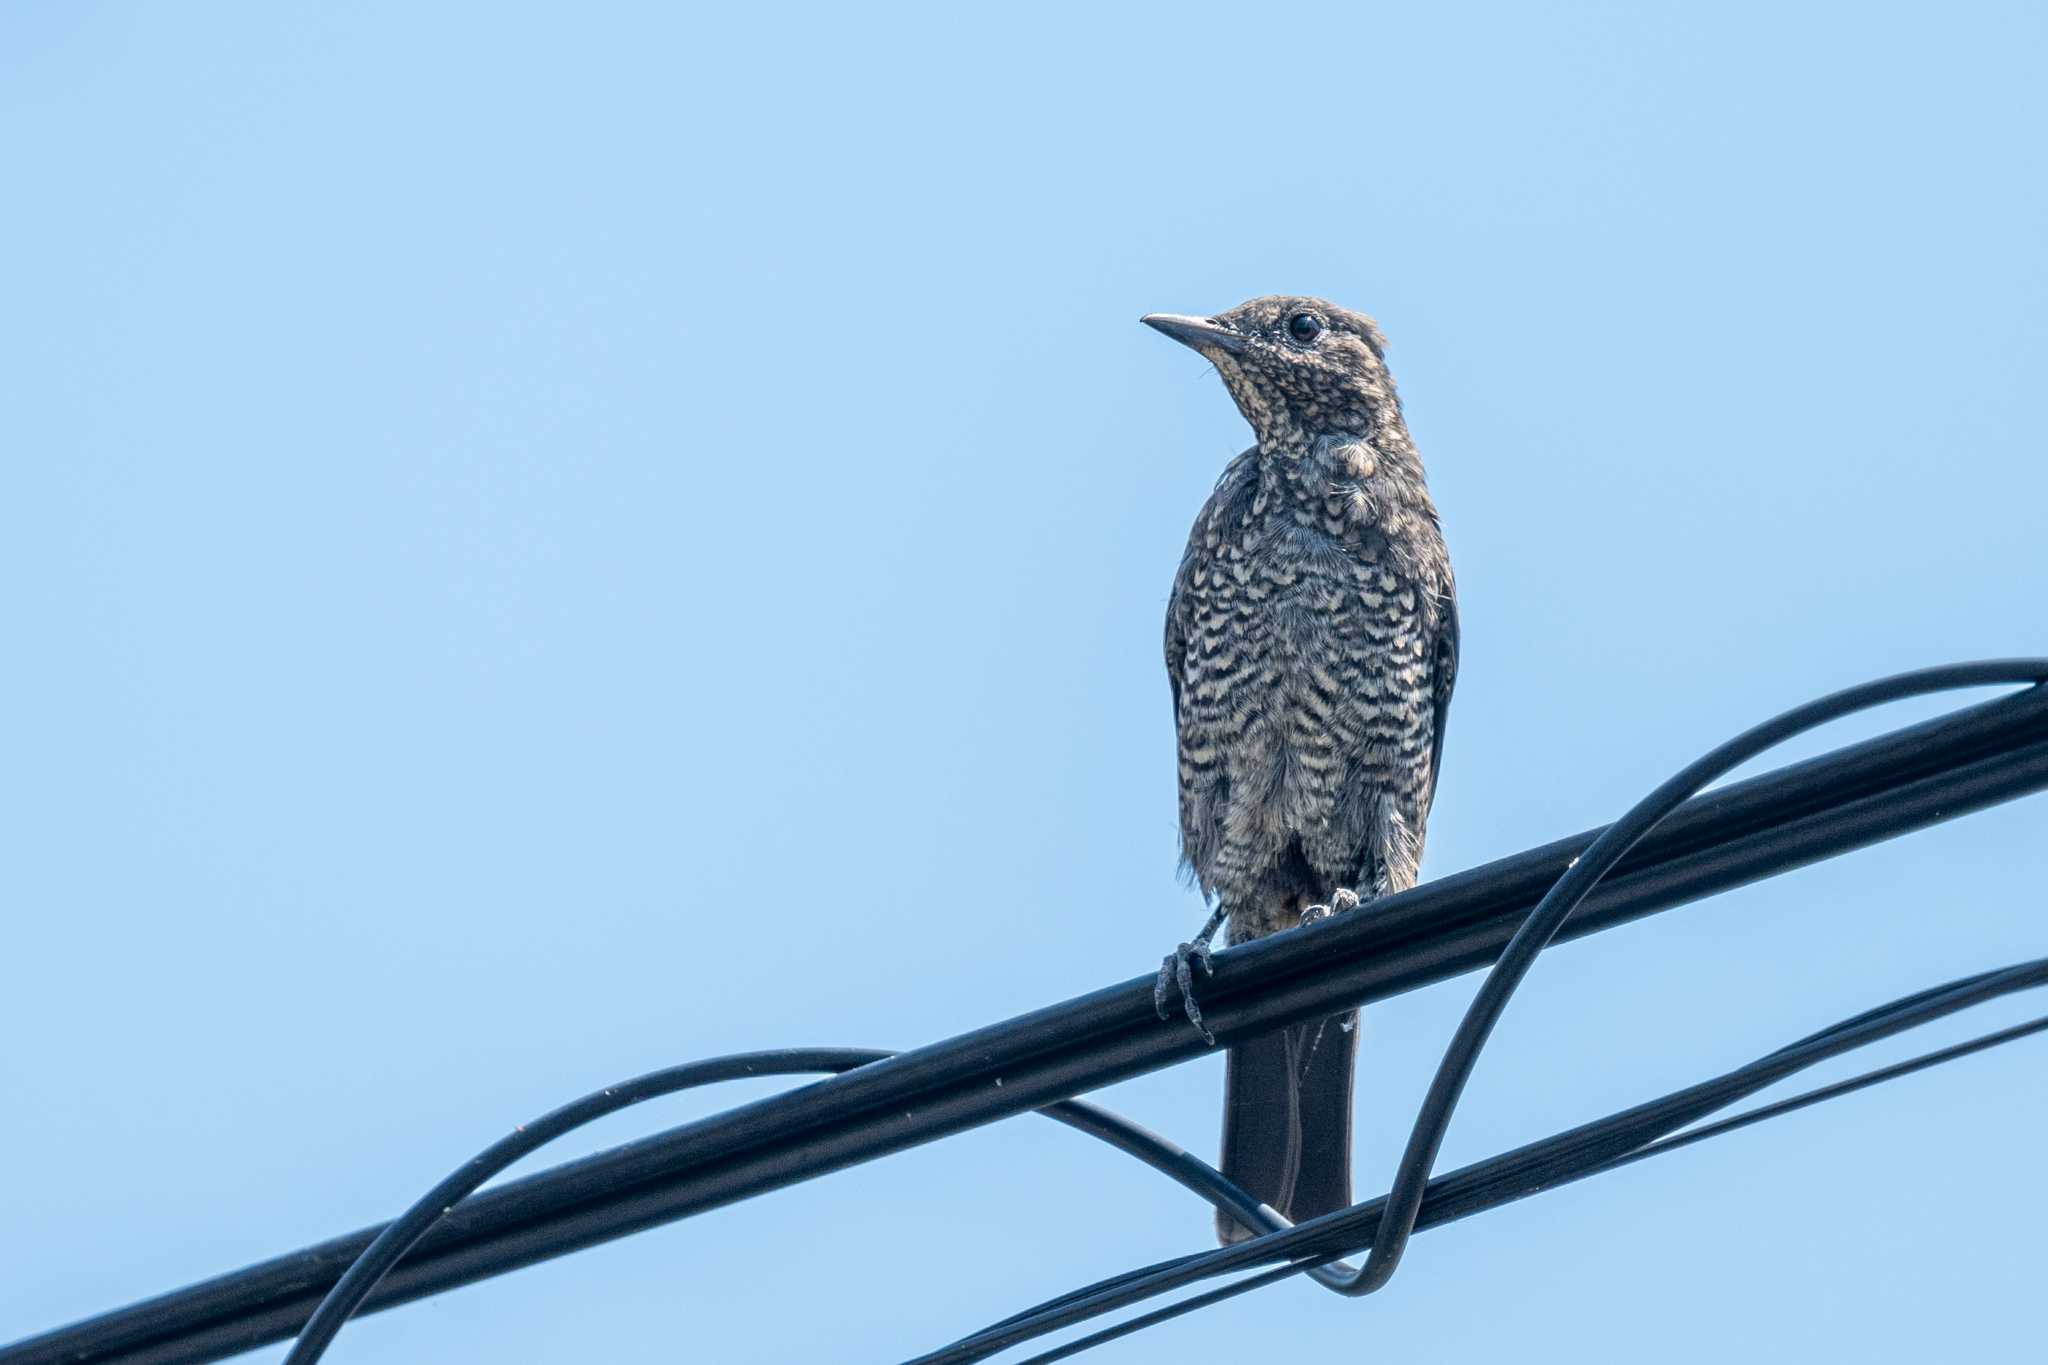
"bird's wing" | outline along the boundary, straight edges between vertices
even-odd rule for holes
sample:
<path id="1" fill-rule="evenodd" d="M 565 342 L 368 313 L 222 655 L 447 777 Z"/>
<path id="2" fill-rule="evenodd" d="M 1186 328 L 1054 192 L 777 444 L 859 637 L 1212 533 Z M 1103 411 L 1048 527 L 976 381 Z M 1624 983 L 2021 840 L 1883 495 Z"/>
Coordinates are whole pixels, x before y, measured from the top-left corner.
<path id="1" fill-rule="evenodd" d="M 1195 538 L 1191 539 L 1175 577 L 1166 615 L 1164 647 L 1166 667 L 1170 683 L 1176 726 L 1179 722 L 1189 599 L 1188 587 L 1196 568 L 1200 547 L 1200 524 L 1198 520 Z"/>
<path id="2" fill-rule="evenodd" d="M 1443 612 L 1432 663 L 1433 720 L 1429 796 L 1426 806 L 1433 805 L 1441 763 L 1448 712 L 1459 664 L 1460 626 L 1454 582 L 1447 580 L 1441 599 Z"/>
<path id="3" fill-rule="evenodd" d="M 1174 580 L 1166 615 L 1164 638 L 1165 661 L 1171 687 L 1176 725 L 1179 720 L 1187 630 L 1193 607 L 1191 585 L 1196 575 L 1206 566 L 1209 558 L 1207 543 L 1210 530 L 1220 517 L 1242 513 L 1239 506 L 1256 486 L 1256 447 L 1239 454 L 1225 467 L 1212 494 L 1196 518 Z"/>

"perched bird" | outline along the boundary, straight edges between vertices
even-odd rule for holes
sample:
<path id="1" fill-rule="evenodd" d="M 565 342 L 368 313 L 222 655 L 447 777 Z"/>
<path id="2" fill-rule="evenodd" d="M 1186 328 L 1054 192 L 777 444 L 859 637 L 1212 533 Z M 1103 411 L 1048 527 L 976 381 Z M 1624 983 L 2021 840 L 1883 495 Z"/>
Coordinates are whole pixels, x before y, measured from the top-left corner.
<path id="1" fill-rule="evenodd" d="M 1233 945 L 1341 911 L 1415 884 L 1442 753 L 1445 721 L 1457 668 L 1459 631 L 1452 570 L 1421 465 L 1384 360 L 1385 342 L 1372 319 L 1312 298 L 1262 297 L 1210 318 L 1155 314 L 1142 320 L 1211 360 L 1258 442 L 1230 462 L 1196 521 L 1171 591 L 1164 646 L 1178 735 L 1180 829 L 1184 863 L 1216 910 L 1200 933 L 1165 959 L 1154 1001 L 1167 1019 L 1176 995 L 1189 1020 L 1213 1043 L 1196 1000 L 1194 968 L 1209 969 L 1210 940 L 1222 922 Z M 1351 1083 L 1357 1044 L 1356 1010 L 1233 1045 L 1228 1058 L 1221 1168 L 1234 1182 L 1297 1222 L 1350 1204 Z M 1253 1234 L 1221 1213 L 1217 1233 L 1226 1244 Z"/>

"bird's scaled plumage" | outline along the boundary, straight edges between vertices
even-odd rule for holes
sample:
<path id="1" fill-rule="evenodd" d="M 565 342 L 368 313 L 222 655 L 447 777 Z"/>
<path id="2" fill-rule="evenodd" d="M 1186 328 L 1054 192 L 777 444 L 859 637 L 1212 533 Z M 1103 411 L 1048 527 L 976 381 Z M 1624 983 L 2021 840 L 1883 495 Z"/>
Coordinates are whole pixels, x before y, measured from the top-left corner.
<path id="1" fill-rule="evenodd" d="M 1232 944 L 1276 932 L 1339 907 L 1415 884 L 1457 665 L 1458 627 L 1453 577 L 1437 516 L 1384 359 L 1385 343 L 1372 319 L 1315 299 L 1269 296 L 1208 319 L 1154 314 L 1145 321 L 1211 360 L 1258 440 L 1229 464 L 1195 523 L 1168 605 L 1164 646 L 1178 734 L 1182 858 L 1205 894 L 1213 897 Z M 1353 1013 L 1297 1026 L 1232 1047 L 1226 1098 L 1224 1172 L 1296 1221 L 1349 1203 L 1350 1063 L 1357 1043 Z M 1191 967 L 1208 965 L 1193 942 L 1170 955 L 1159 982 L 1162 1014 L 1177 991 L 1189 1018 L 1202 1029 Z M 1248 1234 L 1227 1218 L 1218 1218 L 1224 1241 Z"/>

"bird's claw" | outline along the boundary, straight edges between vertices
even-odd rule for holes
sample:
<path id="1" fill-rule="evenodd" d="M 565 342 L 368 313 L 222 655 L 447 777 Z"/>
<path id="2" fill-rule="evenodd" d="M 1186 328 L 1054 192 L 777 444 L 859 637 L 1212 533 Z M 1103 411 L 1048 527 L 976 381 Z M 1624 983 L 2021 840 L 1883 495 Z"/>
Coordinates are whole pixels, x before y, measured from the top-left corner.
<path id="1" fill-rule="evenodd" d="M 1339 888 L 1332 892 L 1330 903 L 1311 905 L 1301 912 L 1300 921 L 1302 925 L 1312 924 L 1356 908 L 1361 902 L 1361 898 L 1351 889 Z"/>
<path id="2" fill-rule="evenodd" d="M 1213 975 L 1212 950 L 1208 942 L 1186 942 L 1165 957 L 1155 984 L 1154 998 L 1156 1014 L 1163 1021 L 1170 1019 L 1172 1012 L 1170 1001 L 1172 991 L 1177 987 L 1185 1015 L 1210 1046 L 1217 1040 L 1204 1023 L 1195 997 L 1193 969 L 1197 962 L 1205 975 Z"/>

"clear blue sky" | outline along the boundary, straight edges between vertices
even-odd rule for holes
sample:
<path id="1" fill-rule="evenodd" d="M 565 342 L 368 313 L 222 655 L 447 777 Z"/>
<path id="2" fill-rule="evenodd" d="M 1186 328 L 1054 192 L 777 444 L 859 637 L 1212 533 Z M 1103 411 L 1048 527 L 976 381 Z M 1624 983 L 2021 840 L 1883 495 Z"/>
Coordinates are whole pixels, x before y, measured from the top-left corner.
<path id="1" fill-rule="evenodd" d="M 706 1053 L 790 1044 L 914 1045 L 1149 970 L 1202 914 L 1174 874 L 1173 760 L 1158 623 L 1187 524 L 1246 430 L 1201 362 L 1135 322 L 1275 291 L 1321 293 L 1381 318 L 1460 570 L 1466 653 L 1426 872 L 1440 875 L 1612 817 L 1674 767 L 1735 729 L 1834 685 L 1950 658 L 2045 651 L 2048 22 L 2031 5 L 1202 8 L 692 13 L 684 6 L 21 5 L 0 13 L 0 609 L 10 648 L 1 684 L 0 1341 L 384 1218 L 506 1126 L 604 1082 Z M 1449 1361 L 1728 1360 L 2008 1358 L 2038 1339 L 2044 1050 L 2037 1040 L 1422 1237 L 1390 1291 L 1359 1304 L 1291 1284 L 1102 1351 L 1104 1363 L 1328 1352 Z M 1096 1276 L 1207 1244 L 1209 1216 L 1177 1188 L 1075 1135 L 1026 1118 L 356 1324 L 333 1360 L 891 1361 Z M 1561 950 L 1542 961 L 1481 1064 L 1444 1156 L 1457 1164 L 1694 1080 L 1899 993 L 2044 951 L 2045 806 L 2036 799 Z M 1360 1090 L 1360 1186 L 1382 1188 L 1469 978 L 1371 1010 Z M 1213 1147 L 1222 1069 L 1214 1059 L 1115 1088 L 1106 1101 L 1203 1152 Z M 563 1152 L 606 1146 L 751 1093 L 742 1089 L 641 1110 Z"/>

